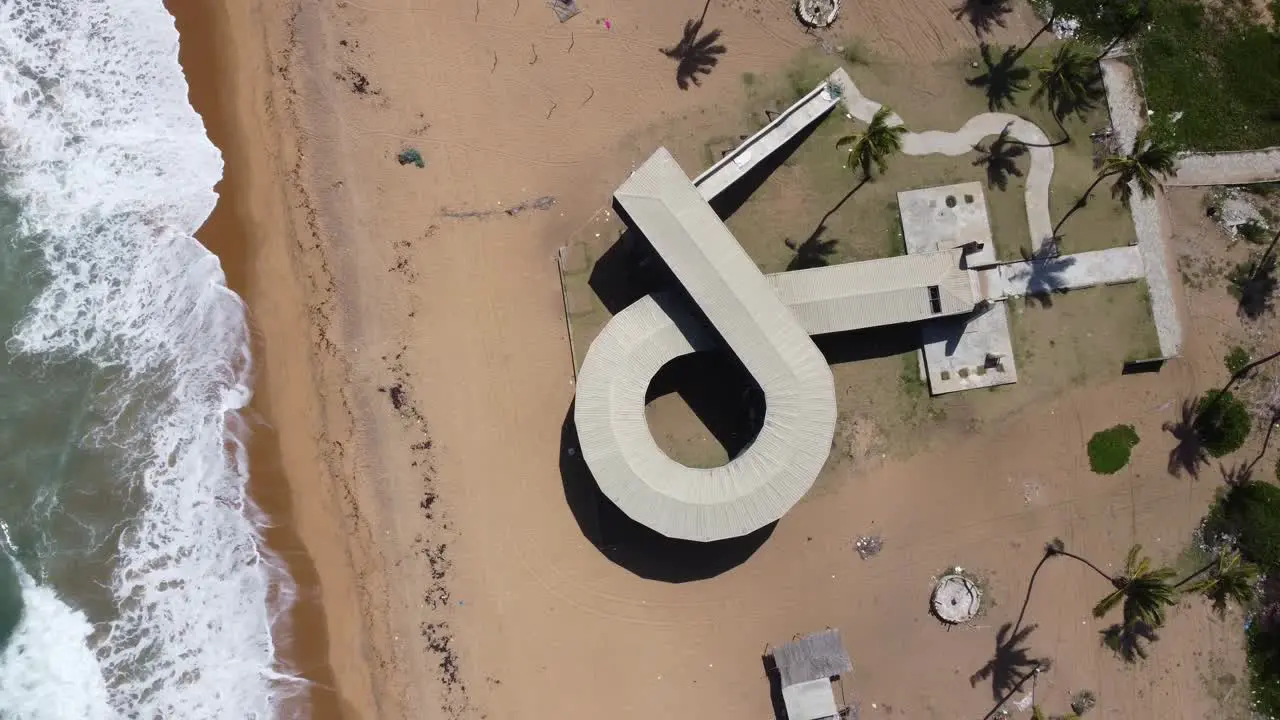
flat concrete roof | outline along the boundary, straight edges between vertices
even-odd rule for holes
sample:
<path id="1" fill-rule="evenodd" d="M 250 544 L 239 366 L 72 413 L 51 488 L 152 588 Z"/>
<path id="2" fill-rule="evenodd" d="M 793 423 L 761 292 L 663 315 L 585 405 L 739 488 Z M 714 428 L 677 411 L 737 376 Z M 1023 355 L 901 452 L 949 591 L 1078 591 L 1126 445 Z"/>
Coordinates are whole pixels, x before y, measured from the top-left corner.
<path id="1" fill-rule="evenodd" d="M 967 267 L 978 267 L 997 263 L 984 191 L 980 181 L 898 192 L 899 211 L 902 222 L 905 243 L 909 254 L 931 253 L 978 243 L 983 249 L 968 256 Z"/>

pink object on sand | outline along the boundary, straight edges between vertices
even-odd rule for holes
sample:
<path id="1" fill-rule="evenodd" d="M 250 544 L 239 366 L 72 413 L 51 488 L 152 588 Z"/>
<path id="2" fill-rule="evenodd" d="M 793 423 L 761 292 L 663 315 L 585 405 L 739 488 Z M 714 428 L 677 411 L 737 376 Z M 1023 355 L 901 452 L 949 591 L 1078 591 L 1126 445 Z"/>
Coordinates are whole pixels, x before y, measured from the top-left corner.
<path id="1" fill-rule="evenodd" d="M 611 20 L 607 19 L 603 19 L 603 23 L 607 30 L 611 30 L 612 26 Z"/>

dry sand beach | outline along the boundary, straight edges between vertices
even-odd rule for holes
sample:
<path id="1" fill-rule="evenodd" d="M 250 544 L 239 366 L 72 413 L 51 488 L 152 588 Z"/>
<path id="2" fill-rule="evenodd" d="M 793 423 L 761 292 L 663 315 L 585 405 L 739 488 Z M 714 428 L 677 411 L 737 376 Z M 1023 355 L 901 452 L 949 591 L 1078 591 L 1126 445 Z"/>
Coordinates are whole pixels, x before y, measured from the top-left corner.
<path id="1" fill-rule="evenodd" d="M 1220 374 L 1220 345 L 1191 328 L 1187 355 L 1156 375 L 1115 378 L 1020 406 L 980 428 L 946 426 L 915 455 L 844 470 L 787 515 L 746 563 L 708 580 L 674 584 L 643 578 L 610 561 L 585 536 L 568 502 L 577 472 L 561 438 L 573 397 L 572 368 L 554 252 L 593 219 L 631 167 L 693 114 L 741 112 L 744 73 L 773 74 L 816 41 L 801 31 L 785 2 L 712 0 L 706 25 L 721 29 L 729 52 L 700 86 L 679 90 L 671 61 L 659 53 L 703 7 L 699 0 L 597 1 L 563 25 L 540 0 L 247 0 L 174 2 L 193 99 L 227 162 L 218 211 L 201 233 L 251 307 L 257 368 L 253 490 L 275 525 L 268 537 L 299 583 L 299 600 L 282 648 L 311 686 L 304 698 L 313 717 L 408 718 L 771 717 L 769 687 L 759 655 L 765 646 L 823 626 L 841 627 L 856 670 L 843 689 L 868 718 L 977 718 L 991 706 L 991 688 L 968 680 L 990 657 L 996 627 L 1014 618 L 1044 540 L 1057 535 L 1089 557 L 1117 562 L 1133 541 L 1170 561 L 1186 547 L 1216 483 L 1170 478 L 1163 469 L 1170 440 L 1159 429 L 1179 401 Z M 1081 687 L 1097 691 L 1104 718 L 1213 717 L 1241 671 L 1239 619 L 1216 620 L 1206 611 L 1175 613 L 1150 660 L 1130 668 L 1100 647 L 1088 610 L 1102 590 L 1082 570 L 1066 563 L 1046 568 L 1029 609 L 1034 651 L 1055 661 L 1039 688 L 1056 708 Z M 972 29 L 954 17 L 948 0 L 852 1 L 829 37 L 859 37 L 871 53 L 903 63 L 936 63 L 975 45 Z M 957 563 L 985 577 L 994 605 L 977 625 L 948 632 L 925 612 L 931 577 Z M 1110 478 L 1091 474 L 1081 448 L 1094 429 L 1133 421 L 1144 439 L 1129 470 Z M 881 556 L 861 562 L 851 539 L 872 530 L 887 541 Z M 1016 14 L 997 39 L 1030 38 L 1035 18 Z M 405 148 L 420 149 L 426 168 L 396 162 Z"/>

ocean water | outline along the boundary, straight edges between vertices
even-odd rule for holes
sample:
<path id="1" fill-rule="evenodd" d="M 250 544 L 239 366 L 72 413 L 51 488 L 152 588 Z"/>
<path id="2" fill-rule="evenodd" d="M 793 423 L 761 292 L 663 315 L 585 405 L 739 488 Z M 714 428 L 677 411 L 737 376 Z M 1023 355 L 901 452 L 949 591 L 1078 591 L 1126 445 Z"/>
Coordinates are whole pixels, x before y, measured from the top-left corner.
<path id="1" fill-rule="evenodd" d="M 0 720 L 273 718 L 298 684 L 276 657 L 273 636 L 280 637 L 294 590 L 282 566 L 261 543 L 263 519 L 247 495 L 246 430 L 239 414 L 249 400 L 251 367 L 244 305 L 226 286 L 218 260 L 192 237 L 215 205 L 222 161 L 191 106 L 177 56 L 177 33 L 160 0 L 0 0 L 0 617 Z"/>

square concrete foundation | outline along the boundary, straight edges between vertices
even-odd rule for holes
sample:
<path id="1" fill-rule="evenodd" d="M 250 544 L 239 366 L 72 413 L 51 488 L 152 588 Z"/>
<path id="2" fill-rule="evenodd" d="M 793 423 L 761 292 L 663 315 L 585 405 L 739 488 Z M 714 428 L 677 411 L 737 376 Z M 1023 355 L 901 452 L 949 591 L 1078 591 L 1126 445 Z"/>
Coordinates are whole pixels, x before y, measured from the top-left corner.
<path id="1" fill-rule="evenodd" d="M 924 324 L 922 329 L 925 372 L 933 395 L 939 395 L 958 391 L 997 386 L 1016 382 L 1017 378 L 1006 304 L 997 301 L 980 309 L 971 315 L 935 320 Z"/>

